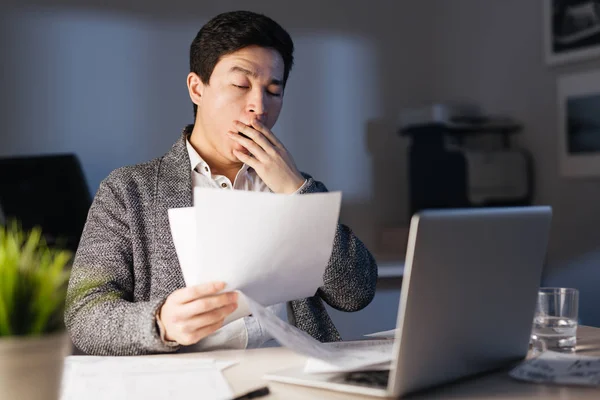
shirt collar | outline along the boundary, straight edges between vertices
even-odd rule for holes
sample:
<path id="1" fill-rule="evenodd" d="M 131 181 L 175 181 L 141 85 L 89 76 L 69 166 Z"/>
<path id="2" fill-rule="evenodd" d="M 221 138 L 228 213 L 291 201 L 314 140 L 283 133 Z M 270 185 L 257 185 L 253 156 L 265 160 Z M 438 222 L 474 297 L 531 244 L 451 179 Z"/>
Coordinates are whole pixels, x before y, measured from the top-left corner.
<path id="1" fill-rule="evenodd" d="M 186 146 L 190 161 L 191 167 L 192 170 L 199 169 L 201 169 L 196 167 L 202 167 L 205 162 L 193 147 L 190 142 L 188 138 L 190 137 L 186 138 Z"/>

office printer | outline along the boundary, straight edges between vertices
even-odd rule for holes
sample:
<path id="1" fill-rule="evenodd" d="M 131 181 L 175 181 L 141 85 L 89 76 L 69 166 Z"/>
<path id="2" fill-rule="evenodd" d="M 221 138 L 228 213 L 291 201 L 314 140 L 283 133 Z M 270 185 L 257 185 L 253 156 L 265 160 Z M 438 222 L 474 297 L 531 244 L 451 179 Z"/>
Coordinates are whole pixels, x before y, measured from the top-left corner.
<path id="1" fill-rule="evenodd" d="M 420 210 L 430 208 L 450 208 L 530 205 L 532 200 L 532 160 L 527 150 L 511 147 L 511 136 L 521 130 L 520 124 L 507 117 L 486 115 L 480 107 L 472 104 L 436 104 L 423 107 L 401 110 L 399 133 L 410 138 L 408 166 L 410 215 Z"/>

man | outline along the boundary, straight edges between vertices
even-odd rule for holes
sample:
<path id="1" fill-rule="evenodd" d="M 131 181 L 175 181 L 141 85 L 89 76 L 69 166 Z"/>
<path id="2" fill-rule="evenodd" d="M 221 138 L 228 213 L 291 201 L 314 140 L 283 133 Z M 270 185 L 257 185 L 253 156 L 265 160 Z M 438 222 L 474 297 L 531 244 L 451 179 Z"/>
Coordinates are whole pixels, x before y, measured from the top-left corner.
<path id="1" fill-rule="evenodd" d="M 285 86 L 293 61 L 293 43 L 288 33 L 269 17 L 242 11 L 221 14 L 211 20 L 201 29 L 191 45 L 189 74 L 186 82 L 194 106 L 195 124 L 186 128 L 181 137 L 164 156 L 146 163 L 114 170 L 101 184 L 91 207 L 74 263 L 70 281 L 65 320 L 74 344 L 88 354 L 107 355 L 135 355 L 191 349 L 198 351 L 220 348 L 246 348 L 263 346 L 271 338 L 252 315 L 223 326 L 223 319 L 237 308 L 237 293 L 220 293 L 226 283 L 214 282 L 186 288 L 170 234 L 167 209 L 192 206 L 193 186 L 273 192 L 292 195 L 327 191 L 325 186 L 297 169 L 291 156 L 272 131 L 281 110 Z M 324 276 L 324 284 L 313 297 L 272 306 L 273 311 L 321 341 L 337 341 L 340 337 L 325 309 L 322 300 L 339 310 L 355 311 L 368 306 L 374 295 L 378 269 L 370 253 L 348 227 L 339 224 L 336 232 L 333 251 Z M 233 230 L 227 239 L 233 251 L 239 238 Z"/>

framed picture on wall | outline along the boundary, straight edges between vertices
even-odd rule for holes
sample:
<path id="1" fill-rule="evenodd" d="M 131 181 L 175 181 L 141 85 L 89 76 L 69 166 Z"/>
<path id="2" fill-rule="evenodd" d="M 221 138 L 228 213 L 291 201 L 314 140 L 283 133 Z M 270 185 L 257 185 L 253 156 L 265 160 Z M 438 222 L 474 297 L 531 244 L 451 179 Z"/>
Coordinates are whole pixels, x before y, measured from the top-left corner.
<path id="1" fill-rule="evenodd" d="M 600 176 L 600 70 L 596 71 L 562 76 L 558 81 L 558 131 L 559 135 L 558 142 L 559 158 L 561 175 L 568 177 L 583 177 Z"/>
<path id="2" fill-rule="evenodd" d="M 600 0 L 543 0 L 544 38 L 545 56 L 547 64 L 557 64 L 600 57 Z"/>

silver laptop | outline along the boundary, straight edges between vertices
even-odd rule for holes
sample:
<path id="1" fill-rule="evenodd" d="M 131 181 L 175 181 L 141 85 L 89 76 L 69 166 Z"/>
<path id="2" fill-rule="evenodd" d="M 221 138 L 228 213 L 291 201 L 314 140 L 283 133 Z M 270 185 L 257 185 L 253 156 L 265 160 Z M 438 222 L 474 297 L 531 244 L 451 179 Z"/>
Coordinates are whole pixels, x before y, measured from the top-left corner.
<path id="1" fill-rule="evenodd" d="M 551 223 L 551 208 L 544 206 L 440 210 L 424 211 L 414 215 L 411 221 L 393 351 L 394 355 L 390 370 L 344 373 L 306 374 L 300 366 L 264 376 L 269 380 L 383 397 L 396 397 L 466 377 L 501 368 L 524 358 L 527 354 L 537 292 L 540 283 Z"/>

